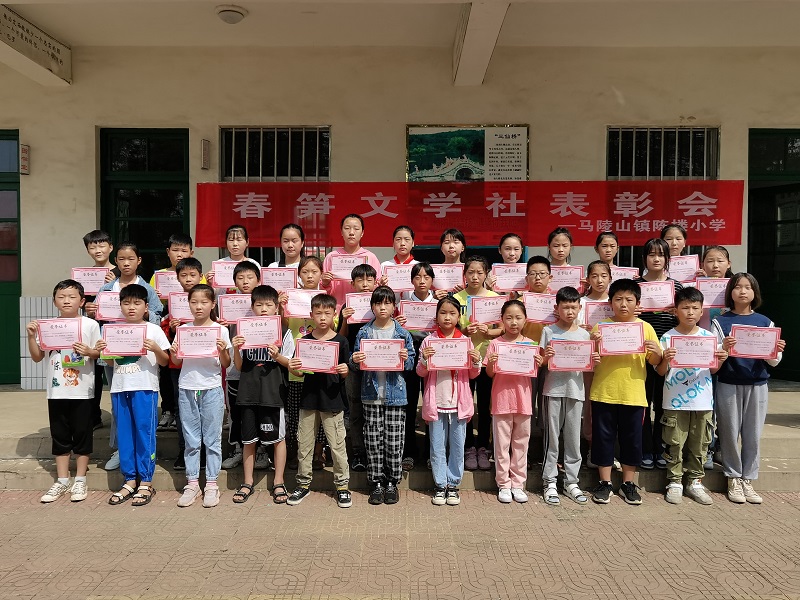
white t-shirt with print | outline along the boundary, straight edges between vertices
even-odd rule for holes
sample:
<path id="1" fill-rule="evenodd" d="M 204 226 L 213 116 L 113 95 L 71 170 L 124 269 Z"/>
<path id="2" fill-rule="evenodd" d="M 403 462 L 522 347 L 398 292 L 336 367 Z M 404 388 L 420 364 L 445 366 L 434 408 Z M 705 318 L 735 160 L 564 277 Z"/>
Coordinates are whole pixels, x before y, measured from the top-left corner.
<path id="1" fill-rule="evenodd" d="M 140 356 L 121 357 L 114 360 L 114 373 L 110 392 L 115 393 L 137 391 L 159 391 L 159 383 L 158 366 L 155 355 L 152 351 L 147 351 L 146 355 Z M 146 338 L 155 342 L 161 350 L 169 351 L 171 344 L 160 327 L 151 323 L 146 322 L 147 327 Z"/>
<path id="2" fill-rule="evenodd" d="M 712 377 L 709 369 L 693 368 L 670 368 L 666 375 L 663 390 L 663 401 L 662 408 L 671 410 L 709 411 L 713 409 L 713 398 Z M 674 336 L 685 335 L 672 328 L 662 336 L 660 342 L 664 351 L 670 347 L 670 338 Z M 700 327 L 694 335 L 701 337 L 717 337 L 712 333 Z"/>
<path id="3" fill-rule="evenodd" d="M 47 399 L 75 399 L 92 398 L 94 394 L 94 378 L 95 360 L 78 354 L 71 350 L 64 350 L 45 351 L 45 358 L 48 362 L 47 367 Z M 100 337 L 100 327 L 95 320 L 85 317 L 81 317 L 81 339 L 83 343 L 93 349 Z"/>
<path id="4" fill-rule="evenodd" d="M 179 378 L 179 389 L 204 390 L 213 389 L 222 385 L 221 366 L 219 358 L 187 358 L 182 361 L 181 370 Z M 224 340 L 226 349 L 230 350 L 232 347 L 228 330 L 224 327 L 218 325 L 220 332 L 219 337 Z M 191 326 L 191 323 L 179 326 L 184 327 Z"/>

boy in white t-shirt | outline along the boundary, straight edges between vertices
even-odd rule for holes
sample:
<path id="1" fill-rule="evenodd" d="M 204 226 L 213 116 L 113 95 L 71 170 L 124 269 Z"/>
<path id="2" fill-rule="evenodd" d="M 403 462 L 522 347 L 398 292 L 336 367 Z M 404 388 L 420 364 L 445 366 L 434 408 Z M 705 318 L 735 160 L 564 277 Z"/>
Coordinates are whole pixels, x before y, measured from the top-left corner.
<path id="1" fill-rule="evenodd" d="M 94 348 L 100 336 L 100 329 L 95 321 L 79 314 L 85 302 L 83 286 L 77 281 L 68 279 L 58 283 L 54 288 L 53 301 L 62 319 L 81 319 L 81 342 L 73 344 L 72 349 L 44 351 L 40 346 L 37 321 L 31 321 L 26 327 L 29 351 L 33 362 L 41 362 L 47 355 L 47 393 L 49 422 L 52 440 L 52 453 L 56 456 L 57 480 L 41 498 L 42 503 L 51 503 L 69 491 L 73 502 L 84 500 L 87 496 L 86 476 L 90 454 L 93 449 L 92 401 L 94 394 L 95 379 L 94 375 L 95 361 L 100 353 Z M 69 463 L 71 452 L 77 456 L 77 463 L 75 483 L 69 488 L 70 472 Z"/>
<path id="2" fill-rule="evenodd" d="M 713 368 L 671 367 L 669 362 L 676 356 L 677 350 L 671 347 L 671 337 L 676 336 L 691 336 L 716 338 L 715 334 L 696 326 L 703 313 L 703 293 L 693 287 L 685 287 L 675 293 L 675 305 L 679 324 L 661 337 L 660 343 L 664 351 L 662 360 L 656 367 L 658 374 L 666 376 L 663 391 L 662 437 L 667 447 L 664 457 L 667 461 L 667 476 L 666 501 L 675 504 L 681 503 L 684 491 L 682 480 L 685 469 L 689 483 L 685 491 L 685 495 L 701 504 L 712 504 L 712 499 L 702 484 L 704 473 L 704 463 L 711 436 L 713 401 L 712 374 L 718 370 L 720 363 L 727 358 L 727 353 L 718 346 L 716 352 L 717 366 Z"/>
<path id="3" fill-rule="evenodd" d="M 144 320 L 148 310 L 148 290 L 141 285 L 131 284 L 120 290 L 120 305 L 127 324 L 136 325 L 145 325 L 146 331 L 142 349 L 145 353 L 139 356 L 104 356 L 104 360 L 113 368 L 114 376 L 111 383 L 112 408 L 117 428 L 117 441 L 120 460 L 120 470 L 125 479 L 123 487 L 109 498 L 109 505 L 120 505 L 133 497 L 133 506 L 144 506 L 150 502 L 155 493 L 152 483 L 155 466 L 157 414 L 159 386 L 159 367 L 168 365 L 170 343 L 160 327 Z M 95 346 L 100 351 L 106 350 L 106 342 L 100 339 Z M 139 487 L 133 491 L 138 477 Z"/>

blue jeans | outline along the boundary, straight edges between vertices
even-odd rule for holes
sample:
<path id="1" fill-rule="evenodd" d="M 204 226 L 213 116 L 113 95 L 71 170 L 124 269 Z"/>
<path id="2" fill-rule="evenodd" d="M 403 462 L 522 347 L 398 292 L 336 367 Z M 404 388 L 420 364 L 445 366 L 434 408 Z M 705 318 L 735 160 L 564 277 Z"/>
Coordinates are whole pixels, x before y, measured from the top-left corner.
<path id="1" fill-rule="evenodd" d="M 126 481 L 136 480 L 138 476 L 141 481 L 152 481 L 155 467 L 158 391 L 129 391 L 111 394 L 113 413 L 116 421 L 120 463 L 120 470 Z"/>
<path id="2" fill-rule="evenodd" d="M 185 449 L 184 453 L 187 479 L 190 481 L 198 479 L 200 467 L 200 453 L 201 443 L 206 445 L 206 481 L 217 481 L 222 462 L 221 449 L 222 426 L 224 411 L 224 397 L 222 386 L 208 390 L 190 390 L 181 388 L 178 399 L 179 404 L 180 424 L 185 442 Z"/>
<path id="3" fill-rule="evenodd" d="M 428 422 L 430 442 L 430 455 L 432 471 L 435 484 L 437 488 L 456 487 L 460 484 L 464 469 L 464 444 L 466 435 L 467 421 L 458 419 L 457 413 L 443 413 L 439 412 L 437 421 Z M 448 441 L 449 443 L 449 457 L 448 454 Z"/>

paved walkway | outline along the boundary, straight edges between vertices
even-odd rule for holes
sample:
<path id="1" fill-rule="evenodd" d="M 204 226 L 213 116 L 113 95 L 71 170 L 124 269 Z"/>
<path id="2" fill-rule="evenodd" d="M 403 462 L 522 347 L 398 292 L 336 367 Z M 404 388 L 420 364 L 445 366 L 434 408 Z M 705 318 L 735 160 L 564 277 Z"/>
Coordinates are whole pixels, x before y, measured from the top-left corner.
<path id="1" fill-rule="evenodd" d="M 466 491 L 460 507 L 433 507 L 427 494 L 404 490 L 398 506 L 369 506 L 364 495 L 356 492 L 352 509 L 338 509 L 330 495 L 315 492 L 297 507 L 274 506 L 265 492 L 256 493 L 245 505 L 234 505 L 227 491 L 216 509 L 176 508 L 177 492 L 160 490 L 150 507 L 108 506 L 108 493 L 92 492 L 86 501 L 72 505 L 65 498 L 52 505 L 39 504 L 40 491 L 0 491 L 0 598 L 129 599 L 192 598 L 285 600 L 364 599 L 533 599 L 638 598 L 672 600 L 747 598 L 800 598 L 800 493 L 765 493 L 763 506 L 734 506 L 717 493 L 713 507 L 702 507 L 687 500 L 680 506 L 667 505 L 660 494 L 645 493 L 642 507 L 628 507 L 616 496 L 610 505 L 579 507 L 565 499 L 560 507 L 548 507 L 533 495 L 527 505 L 500 505 L 491 493 Z"/>

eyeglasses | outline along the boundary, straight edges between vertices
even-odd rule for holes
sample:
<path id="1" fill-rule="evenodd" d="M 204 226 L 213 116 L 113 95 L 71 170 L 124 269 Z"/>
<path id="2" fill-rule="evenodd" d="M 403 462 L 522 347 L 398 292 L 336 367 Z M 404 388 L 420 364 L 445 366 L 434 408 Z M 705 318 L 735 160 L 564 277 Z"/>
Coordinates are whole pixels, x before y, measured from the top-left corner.
<path id="1" fill-rule="evenodd" d="M 527 274 L 527 277 L 535 279 L 544 279 L 550 276 L 550 273 L 546 272 L 532 272 Z"/>

